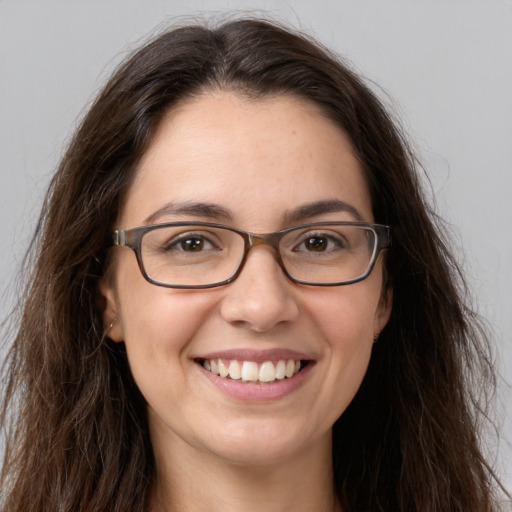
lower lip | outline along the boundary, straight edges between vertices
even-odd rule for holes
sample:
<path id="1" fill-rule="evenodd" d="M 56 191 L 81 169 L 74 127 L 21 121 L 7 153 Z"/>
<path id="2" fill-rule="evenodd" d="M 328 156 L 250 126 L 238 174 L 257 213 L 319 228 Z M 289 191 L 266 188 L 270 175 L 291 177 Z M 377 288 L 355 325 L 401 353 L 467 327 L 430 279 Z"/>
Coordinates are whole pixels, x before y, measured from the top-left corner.
<path id="1" fill-rule="evenodd" d="M 197 367 L 206 378 L 218 388 L 221 392 L 230 397 L 245 402 L 262 402 L 275 401 L 283 398 L 291 394 L 299 388 L 315 364 L 310 361 L 307 365 L 291 378 L 286 378 L 270 383 L 260 384 L 225 378 L 216 375 L 202 367 L 199 363 L 195 363 Z"/>

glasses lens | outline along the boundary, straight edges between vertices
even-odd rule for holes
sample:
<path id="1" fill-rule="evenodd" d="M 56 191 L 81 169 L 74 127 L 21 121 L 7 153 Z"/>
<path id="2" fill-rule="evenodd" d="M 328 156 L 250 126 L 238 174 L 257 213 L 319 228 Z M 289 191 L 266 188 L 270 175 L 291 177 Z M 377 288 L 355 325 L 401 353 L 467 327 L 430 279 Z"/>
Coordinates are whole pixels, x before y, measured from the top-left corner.
<path id="1" fill-rule="evenodd" d="M 230 230 L 208 226 L 161 226 L 145 233 L 141 242 L 141 257 L 146 274 L 154 281 L 164 284 L 179 286 L 201 286 L 214 284 L 228 279 L 234 275 L 243 257 L 244 249 L 244 240 L 240 235 Z"/>
<path id="2" fill-rule="evenodd" d="M 282 238 L 280 246 L 281 258 L 286 269 L 290 276 L 299 281 L 312 284 L 330 284 L 350 282 L 366 275 L 373 261 L 376 247 L 376 235 L 372 228 L 364 226 L 342 225 L 316 225 L 312 227 L 299 228 L 288 233 Z"/>

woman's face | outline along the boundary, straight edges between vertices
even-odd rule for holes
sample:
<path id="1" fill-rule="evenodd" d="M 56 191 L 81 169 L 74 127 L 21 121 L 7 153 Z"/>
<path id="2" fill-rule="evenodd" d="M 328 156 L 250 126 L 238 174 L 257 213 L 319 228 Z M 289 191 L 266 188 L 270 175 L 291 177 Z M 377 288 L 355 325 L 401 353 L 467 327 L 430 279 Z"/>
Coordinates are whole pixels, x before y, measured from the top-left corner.
<path id="1" fill-rule="evenodd" d="M 270 246 L 260 245 L 252 248 L 240 276 L 231 284 L 205 290 L 181 290 L 156 286 L 144 280 L 131 249 L 112 249 L 112 275 L 100 285 L 106 301 L 105 324 L 116 321 L 109 333 L 112 340 L 125 343 L 132 374 L 147 402 L 149 422 L 155 453 L 166 451 L 213 456 L 241 464 L 269 464 L 309 453 L 330 453 L 331 426 L 352 400 L 366 372 L 375 335 L 381 331 L 389 317 L 389 301 L 382 301 L 382 268 L 379 260 L 367 280 L 346 286 L 319 287 L 294 284 L 284 275 Z M 242 99 L 234 93 L 218 92 L 187 101 L 166 115 L 140 164 L 115 228 L 132 228 L 146 224 L 188 220 L 221 223 L 255 233 L 269 233 L 301 223 L 321 221 L 373 221 L 369 190 L 360 164 L 346 135 L 312 103 L 286 96 L 255 100 Z M 259 371 L 263 363 L 293 360 L 308 361 L 306 367 L 291 378 L 276 379 L 274 383 L 246 382 L 213 374 L 202 365 L 203 360 L 222 360 L 227 367 L 233 359 Z"/>

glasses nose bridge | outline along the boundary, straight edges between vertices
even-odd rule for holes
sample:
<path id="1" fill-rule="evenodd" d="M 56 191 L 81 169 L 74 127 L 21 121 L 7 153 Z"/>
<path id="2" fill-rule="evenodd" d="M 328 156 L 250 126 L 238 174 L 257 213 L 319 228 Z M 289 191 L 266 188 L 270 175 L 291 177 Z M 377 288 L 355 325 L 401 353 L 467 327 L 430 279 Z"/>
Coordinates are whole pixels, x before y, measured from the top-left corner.
<path id="1" fill-rule="evenodd" d="M 262 245 L 266 245 L 274 249 L 275 253 L 275 258 L 279 265 L 283 268 L 283 263 L 281 257 L 279 246 L 282 235 L 283 234 L 278 232 L 276 233 L 259 234 L 251 233 L 244 233 L 245 244 L 244 259 L 244 264 L 251 249 L 254 247 Z"/>
<path id="2" fill-rule="evenodd" d="M 273 233 L 263 234 L 247 233 L 246 241 L 247 249 L 247 253 L 253 246 L 263 245 L 267 245 L 273 248 L 279 253 L 279 244 L 281 237 L 281 233 Z"/>

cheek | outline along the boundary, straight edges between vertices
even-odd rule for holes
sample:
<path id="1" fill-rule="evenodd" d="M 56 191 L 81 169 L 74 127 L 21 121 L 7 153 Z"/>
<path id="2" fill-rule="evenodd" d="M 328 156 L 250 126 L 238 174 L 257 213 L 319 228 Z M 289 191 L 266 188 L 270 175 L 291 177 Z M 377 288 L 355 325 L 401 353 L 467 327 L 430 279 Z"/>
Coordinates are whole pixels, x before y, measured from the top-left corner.
<path id="1" fill-rule="evenodd" d="M 343 387 L 347 393 L 355 394 L 366 372 L 373 345 L 373 315 L 370 308 L 364 309 L 358 308 L 356 302 L 352 301 L 347 303 L 341 304 L 339 308 L 332 311 L 334 317 L 330 322 L 326 319 L 324 326 L 324 335 L 328 343 L 330 352 L 330 377 L 333 387 L 338 388 Z"/>
<path id="2" fill-rule="evenodd" d="M 372 286 L 372 282 L 363 282 L 343 287 L 329 289 L 329 290 L 310 303 L 311 316 L 315 318 L 317 326 L 323 333 L 333 350 L 337 349 L 356 350 L 359 345 L 372 344 L 380 296 L 380 287 Z"/>
<path id="3" fill-rule="evenodd" d="M 325 408 L 325 413 L 331 424 L 342 414 L 354 397 L 366 373 L 372 352 L 374 332 L 374 323 L 379 301 L 380 291 L 377 287 L 367 286 L 361 283 L 333 289 L 317 300 L 311 314 L 315 321 L 315 325 L 325 342 L 326 350 L 326 358 L 322 370 L 324 395 L 327 399 L 324 404 Z"/>
<path id="4" fill-rule="evenodd" d="M 132 287 L 121 306 L 121 311 L 127 355 L 131 372 L 138 387 L 151 409 L 163 415 L 166 424 L 170 421 L 167 415 L 169 411 L 175 411 L 187 406 L 183 402 L 185 397 L 191 397 L 184 391 L 190 387 L 190 368 L 193 363 L 190 354 L 197 334 L 207 320 L 214 303 L 206 294 L 192 294 L 185 291 L 167 289 L 144 283 L 141 287 Z"/>
<path id="5" fill-rule="evenodd" d="M 155 286 L 147 282 L 136 268 L 131 264 L 118 273 L 118 314 L 128 355 L 132 367 L 137 366 L 139 361 L 151 360 L 161 365 L 176 363 L 176 356 L 185 357 L 189 342 L 203 323 L 214 306 L 214 302 L 208 294 L 192 293 L 187 290 L 178 290 Z"/>

